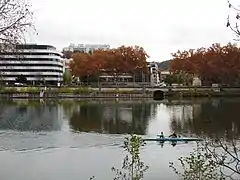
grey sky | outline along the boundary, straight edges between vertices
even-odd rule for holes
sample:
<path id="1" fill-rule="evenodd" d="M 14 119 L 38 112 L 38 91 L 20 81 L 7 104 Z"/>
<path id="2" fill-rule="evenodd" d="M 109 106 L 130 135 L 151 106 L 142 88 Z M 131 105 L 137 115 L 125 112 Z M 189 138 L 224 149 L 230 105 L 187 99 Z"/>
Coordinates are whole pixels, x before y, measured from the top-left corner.
<path id="1" fill-rule="evenodd" d="M 123 0 L 119 1 L 115 0 L 31 0 L 35 14 L 35 26 L 39 35 L 32 35 L 29 39 L 30 42 L 55 45 L 60 50 L 72 43 L 86 43 L 109 44 L 113 47 L 124 45 L 139 45 L 145 48 L 145 49 L 151 57 L 149 60 L 154 61 L 163 61 L 171 58 L 171 53 L 175 52 L 179 49 L 181 50 L 210 45 L 217 42 L 224 44 L 230 42 L 234 38 L 234 34 L 226 27 L 226 18 L 230 11 L 227 4 L 227 0 Z"/>

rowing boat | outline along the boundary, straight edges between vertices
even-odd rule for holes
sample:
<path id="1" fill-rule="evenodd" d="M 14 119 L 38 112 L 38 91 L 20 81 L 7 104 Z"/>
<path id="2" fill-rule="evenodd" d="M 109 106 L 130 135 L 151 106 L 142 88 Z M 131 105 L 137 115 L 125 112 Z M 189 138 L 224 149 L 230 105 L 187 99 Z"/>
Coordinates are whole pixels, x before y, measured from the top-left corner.
<path id="1" fill-rule="evenodd" d="M 180 141 L 186 142 L 191 141 L 201 141 L 204 139 L 196 138 L 149 138 L 147 139 L 142 139 L 145 141 L 161 141 L 159 142 L 169 141 L 173 142 Z"/>

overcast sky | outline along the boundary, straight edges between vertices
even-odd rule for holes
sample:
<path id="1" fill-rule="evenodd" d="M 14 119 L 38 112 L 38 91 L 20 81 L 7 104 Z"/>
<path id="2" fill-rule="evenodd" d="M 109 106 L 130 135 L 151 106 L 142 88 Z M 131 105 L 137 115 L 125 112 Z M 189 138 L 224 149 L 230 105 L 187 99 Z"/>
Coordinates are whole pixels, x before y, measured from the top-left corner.
<path id="1" fill-rule="evenodd" d="M 90 43 L 97 44 L 109 44 L 113 47 L 124 45 L 138 45 L 143 47 L 151 57 L 149 60 L 154 61 L 163 61 L 171 58 L 171 53 L 175 52 L 179 49 L 181 50 L 210 45 L 217 42 L 224 44 L 230 42 L 234 38 L 234 34 L 226 27 L 226 19 L 230 11 L 227 4 L 227 0 L 120 0 L 30 0 L 32 4 L 35 15 L 35 24 L 38 35 L 32 35 L 28 42 L 42 44 L 49 44 L 55 46 L 59 50 L 67 46 L 71 43 L 80 44 Z"/>

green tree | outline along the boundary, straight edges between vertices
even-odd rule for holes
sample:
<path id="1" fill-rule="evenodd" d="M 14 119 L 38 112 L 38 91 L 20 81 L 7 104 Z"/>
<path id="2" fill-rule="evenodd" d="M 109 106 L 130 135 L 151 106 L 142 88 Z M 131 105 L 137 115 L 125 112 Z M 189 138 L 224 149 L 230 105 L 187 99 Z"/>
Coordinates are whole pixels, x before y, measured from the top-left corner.
<path id="1" fill-rule="evenodd" d="M 174 79 L 172 75 L 167 75 L 164 80 L 165 83 L 171 86 L 174 82 Z"/>
<path id="2" fill-rule="evenodd" d="M 72 75 L 70 71 L 66 70 L 63 74 L 63 82 L 67 84 L 70 84 L 72 81 Z"/>
<path id="3" fill-rule="evenodd" d="M 165 79 L 164 80 L 165 83 L 171 85 L 175 83 L 180 84 L 182 84 L 184 82 L 183 75 L 178 73 L 179 74 L 175 73 L 173 74 L 167 75 Z"/>

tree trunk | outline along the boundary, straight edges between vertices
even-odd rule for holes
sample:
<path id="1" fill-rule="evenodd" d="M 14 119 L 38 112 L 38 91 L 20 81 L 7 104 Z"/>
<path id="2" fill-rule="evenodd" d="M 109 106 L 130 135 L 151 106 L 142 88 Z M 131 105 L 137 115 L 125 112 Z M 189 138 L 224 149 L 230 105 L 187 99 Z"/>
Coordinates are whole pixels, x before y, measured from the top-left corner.
<path id="1" fill-rule="evenodd" d="M 98 76 L 98 84 L 99 94 L 101 91 L 101 87 L 100 80 L 100 76 Z"/>
<path id="2" fill-rule="evenodd" d="M 133 74 L 133 87 L 135 87 L 135 71 Z"/>

